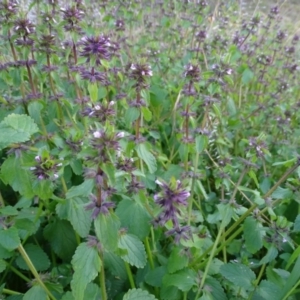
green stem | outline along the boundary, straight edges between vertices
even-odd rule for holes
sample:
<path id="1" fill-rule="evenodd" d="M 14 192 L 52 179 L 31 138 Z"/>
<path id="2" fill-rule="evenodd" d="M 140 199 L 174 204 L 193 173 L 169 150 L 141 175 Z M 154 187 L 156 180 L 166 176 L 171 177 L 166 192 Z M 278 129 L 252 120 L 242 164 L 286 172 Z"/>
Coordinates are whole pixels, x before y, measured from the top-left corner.
<path id="1" fill-rule="evenodd" d="M 220 226 L 219 231 L 217 236 L 210 254 L 209 259 L 206 265 L 206 267 L 204 273 L 202 277 L 201 283 L 199 288 L 198 293 L 200 293 L 204 285 L 208 272 L 209 271 L 212 260 L 215 254 L 216 249 L 222 234 L 224 227 L 224 226 L 226 219 L 224 218 Z M 198 297 L 194 298 L 197 299 L 197 298 Z"/>
<path id="2" fill-rule="evenodd" d="M 106 286 L 105 283 L 105 272 L 103 260 L 101 257 L 101 267 L 100 278 L 100 282 L 101 290 L 102 300 L 107 300 Z"/>
<path id="3" fill-rule="evenodd" d="M 25 262 L 29 268 L 31 272 L 34 276 L 37 281 L 40 285 L 45 291 L 50 298 L 50 299 L 55 300 L 57 300 L 56 299 L 48 289 L 45 285 L 43 281 L 41 279 L 37 271 L 29 257 L 26 252 L 21 243 L 18 247 L 18 250 L 23 258 Z"/>
<path id="4" fill-rule="evenodd" d="M 20 295 L 21 293 L 7 289 L 4 288 L 2 291 L 4 293 L 10 295 Z"/>
<path id="5" fill-rule="evenodd" d="M 196 178 L 196 171 L 198 168 L 199 157 L 200 153 L 197 151 L 195 159 L 194 168 L 194 175 L 192 179 L 191 192 L 191 194 L 189 198 L 188 211 L 188 225 L 190 225 L 191 221 L 192 209 L 193 203 L 194 193 Z"/>
<path id="6" fill-rule="evenodd" d="M 13 272 L 21 278 L 26 282 L 30 282 L 31 280 L 27 277 L 14 267 L 11 265 L 9 264 L 11 263 L 6 262 L 6 264 L 12 272 Z"/>
<path id="7" fill-rule="evenodd" d="M 130 284 L 130 285 L 132 289 L 135 288 L 135 285 L 133 277 L 129 264 L 126 262 L 124 262 L 127 274 Z"/>
<path id="8" fill-rule="evenodd" d="M 154 268 L 154 263 L 151 250 L 150 247 L 149 241 L 147 236 L 144 241 L 146 249 L 146 250 L 148 257 L 151 269 L 153 270 Z"/>

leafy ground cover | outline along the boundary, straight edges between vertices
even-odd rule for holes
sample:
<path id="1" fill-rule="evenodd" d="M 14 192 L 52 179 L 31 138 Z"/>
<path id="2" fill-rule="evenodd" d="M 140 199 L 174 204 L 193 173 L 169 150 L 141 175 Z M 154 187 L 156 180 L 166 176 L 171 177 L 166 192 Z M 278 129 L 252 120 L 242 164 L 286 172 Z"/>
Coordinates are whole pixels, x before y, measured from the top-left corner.
<path id="1" fill-rule="evenodd" d="M 0 2 L 1 27 L 0 102 L 0 291 L 2 299 L 17 300 L 141 299 L 146 300 L 217 299 L 290 300 L 299 298 L 300 269 L 299 142 L 299 36 L 281 24 L 280 8 L 276 5 L 266 14 L 244 18 L 236 2 L 220 1 L 212 8 L 204 1 L 75 1 L 67 7 L 56 1 L 32 1 L 25 10 L 14 0 Z"/>

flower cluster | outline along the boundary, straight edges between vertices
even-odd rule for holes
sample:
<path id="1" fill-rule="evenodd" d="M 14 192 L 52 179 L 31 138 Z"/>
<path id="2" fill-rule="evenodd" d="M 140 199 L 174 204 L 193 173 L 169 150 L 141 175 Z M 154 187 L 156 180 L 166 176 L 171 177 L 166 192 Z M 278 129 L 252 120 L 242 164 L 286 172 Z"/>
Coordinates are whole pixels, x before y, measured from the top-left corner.
<path id="1" fill-rule="evenodd" d="M 137 91 L 148 88 L 147 80 L 146 79 L 147 77 L 151 77 L 153 74 L 151 68 L 151 66 L 144 64 L 133 64 L 133 63 L 129 65 L 129 77 L 135 80 L 135 84 L 134 86 Z"/>
<path id="2" fill-rule="evenodd" d="M 49 179 L 55 180 L 59 177 L 58 172 L 58 167 L 61 167 L 63 163 L 59 162 L 59 163 L 49 157 L 44 158 L 39 155 L 35 157 L 36 165 L 32 167 L 30 167 L 30 169 L 35 176 L 40 180 Z"/>
<path id="3" fill-rule="evenodd" d="M 82 38 L 81 42 L 82 46 L 81 56 L 85 57 L 87 58 L 86 62 L 90 62 L 94 61 L 96 65 L 101 65 L 101 61 L 104 60 L 110 60 L 112 55 L 112 47 L 113 43 L 111 43 L 110 39 L 108 36 L 104 35 L 99 35 L 101 36 L 96 36 L 86 37 Z"/>
<path id="4" fill-rule="evenodd" d="M 175 242 L 178 243 L 182 237 L 184 239 L 189 239 L 190 230 L 190 226 L 185 226 L 181 227 L 179 223 L 178 217 L 181 215 L 180 211 L 181 207 L 187 206 L 187 200 L 191 194 L 182 187 L 182 183 L 178 180 L 169 185 L 156 179 L 156 183 L 162 188 L 162 191 L 154 196 L 154 199 L 157 204 L 161 206 L 162 211 L 159 215 L 154 223 L 162 226 L 171 219 L 174 228 L 166 232 L 167 236 L 175 235 Z"/>

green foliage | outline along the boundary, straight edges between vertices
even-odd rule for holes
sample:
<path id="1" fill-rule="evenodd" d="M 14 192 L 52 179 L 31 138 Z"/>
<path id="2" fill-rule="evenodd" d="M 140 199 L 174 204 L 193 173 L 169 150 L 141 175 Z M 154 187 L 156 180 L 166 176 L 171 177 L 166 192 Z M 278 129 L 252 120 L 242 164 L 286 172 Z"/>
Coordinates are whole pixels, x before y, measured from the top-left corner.
<path id="1" fill-rule="evenodd" d="M 72 291 L 74 298 L 79 300 L 84 299 L 84 293 L 87 286 L 100 272 L 101 264 L 101 260 L 98 252 L 96 248 L 89 247 L 86 243 L 81 243 L 77 248 L 75 253 L 72 259 L 72 264 L 74 271 L 74 275 L 71 284 Z"/>
<path id="2" fill-rule="evenodd" d="M 299 36 L 293 34 L 295 30 L 281 23 L 281 13 L 288 1 L 266 12 L 257 7 L 253 16 L 249 7 L 245 16 L 240 1 L 194 1 L 122 1 L 106 1 L 105 5 L 94 1 L 77 1 L 61 8 L 56 1 L 28 1 L 28 6 L 21 7 L 22 1 L 2 1 L 0 5 L 1 56 L 0 77 L 0 297 L 11 300 L 26 299 L 74 300 L 91 299 L 224 300 L 228 299 L 295 300 L 299 298 L 300 237 L 299 196 L 300 161 L 299 157 Z"/>

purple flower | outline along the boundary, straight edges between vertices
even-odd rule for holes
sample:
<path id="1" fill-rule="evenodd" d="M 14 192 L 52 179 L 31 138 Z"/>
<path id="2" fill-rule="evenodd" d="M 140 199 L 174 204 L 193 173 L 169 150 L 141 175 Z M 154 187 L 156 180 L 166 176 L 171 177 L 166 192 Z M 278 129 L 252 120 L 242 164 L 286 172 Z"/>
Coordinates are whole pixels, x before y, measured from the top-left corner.
<path id="1" fill-rule="evenodd" d="M 83 48 L 80 55 L 87 58 L 87 62 L 90 62 L 93 58 L 95 61 L 96 65 L 101 65 L 101 60 L 110 60 L 111 58 L 111 44 L 109 36 L 102 35 L 94 37 L 94 36 L 82 38 L 82 42 Z"/>
<path id="2" fill-rule="evenodd" d="M 154 196 L 155 202 L 161 206 L 163 210 L 158 219 L 158 223 L 162 225 L 166 223 L 168 220 L 172 220 L 174 227 L 178 226 L 178 221 L 177 216 L 180 215 L 180 211 L 179 206 L 187 206 L 187 200 L 190 195 L 190 193 L 183 188 L 181 183 L 179 180 L 172 186 L 158 180 L 155 182 L 162 187 L 162 192 Z"/>
<path id="3" fill-rule="evenodd" d="M 112 202 L 107 202 L 106 200 L 108 195 L 107 194 L 104 190 L 103 192 L 102 190 L 100 202 L 99 200 L 95 195 L 91 194 L 90 197 L 92 201 L 92 202 L 85 206 L 85 210 L 92 210 L 92 219 L 96 219 L 99 214 L 103 214 L 105 215 L 109 213 L 109 209 L 115 207 L 115 204 Z"/>
<path id="4" fill-rule="evenodd" d="M 180 240 L 182 239 L 186 241 L 190 239 L 192 236 L 191 230 L 190 226 L 183 226 L 181 227 L 176 227 L 172 229 L 165 232 L 165 234 L 167 237 L 171 236 L 175 236 L 175 244 L 179 244 Z"/>

